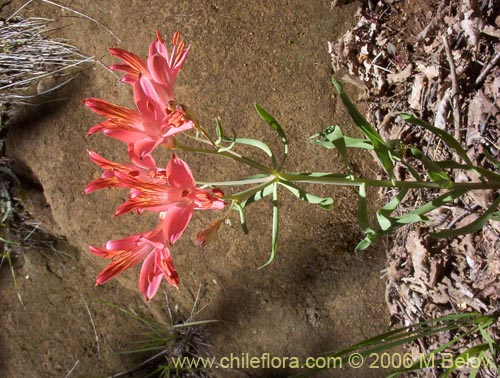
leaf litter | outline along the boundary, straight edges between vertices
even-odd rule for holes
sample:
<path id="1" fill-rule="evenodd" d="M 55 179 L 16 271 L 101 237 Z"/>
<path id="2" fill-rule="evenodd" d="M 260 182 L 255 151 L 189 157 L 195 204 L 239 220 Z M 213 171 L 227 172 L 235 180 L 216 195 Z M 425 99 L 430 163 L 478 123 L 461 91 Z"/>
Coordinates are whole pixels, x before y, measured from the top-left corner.
<path id="1" fill-rule="evenodd" d="M 475 165 L 499 173 L 500 148 L 500 3 L 494 0 L 425 0 L 416 2 L 403 0 L 369 0 L 360 2 L 356 16 L 357 24 L 336 42 L 329 42 L 329 50 L 335 75 L 355 85 L 362 90 L 359 100 L 368 104 L 370 120 L 386 140 L 399 139 L 416 146 L 434 159 L 461 161 L 452 150 L 417 126 L 406 123 L 397 115 L 402 112 L 413 113 L 427 122 L 453 135 L 465 148 L 468 157 Z M 490 221 L 477 232 L 446 239 L 436 239 L 430 234 L 437 229 L 460 228 L 476 220 L 492 203 L 498 194 L 491 191 L 472 191 L 445 208 L 437 209 L 430 214 L 431 222 L 400 229 L 392 236 L 388 254 L 386 274 L 387 283 L 386 296 L 393 325 L 408 325 L 454 313 L 466 312 L 493 313 L 500 308 L 500 222 Z M 408 344 L 408 350 L 417 355 L 433 351 L 456 336 L 450 331 Z M 448 349 L 456 355 L 471 347 L 484 342 L 481 335 L 470 334 Z M 432 199 L 432 192 L 421 191 L 408 197 L 402 204 L 403 210 L 411 210 Z M 467 170 L 455 170 L 449 173 L 456 182 L 479 182 L 477 175 Z M 498 373 L 485 365 L 479 372 L 481 377 L 495 377 Z M 499 323 L 488 330 L 495 341 L 500 340 Z M 443 371 L 427 368 L 420 376 L 433 377 Z M 469 376 L 471 369 L 463 368 L 455 376 Z M 397 179 L 410 179 L 408 172 L 400 171 Z"/>

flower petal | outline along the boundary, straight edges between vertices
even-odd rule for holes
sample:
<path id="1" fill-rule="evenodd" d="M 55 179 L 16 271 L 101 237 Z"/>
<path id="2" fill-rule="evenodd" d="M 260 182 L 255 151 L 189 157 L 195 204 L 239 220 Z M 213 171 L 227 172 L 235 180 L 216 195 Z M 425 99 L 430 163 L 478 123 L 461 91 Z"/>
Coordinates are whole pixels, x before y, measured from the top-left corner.
<path id="1" fill-rule="evenodd" d="M 121 239 L 113 240 L 109 240 L 106 244 L 106 248 L 109 250 L 131 250 L 137 247 L 138 246 L 138 242 L 141 237 L 143 234 L 142 233 L 138 234 L 137 234 L 126 237 Z"/>
<path id="2" fill-rule="evenodd" d="M 172 259 L 169 249 L 165 247 L 156 251 L 155 256 L 155 260 L 157 268 L 161 270 L 167 281 L 173 286 L 177 288 L 179 283 L 179 278 Z"/>
<path id="3" fill-rule="evenodd" d="M 112 177 L 108 178 L 99 178 L 90 182 L 85 188 L 84 190 L 84 194 L 88 194 L 100 189 L 112 187 L 121 187 L 122 185 L 115 177 Z"/>
<path id="4" fill-rule="evenodd" d="M 139 280 L 139 289 L 141 293 L 145 296 L 148 301 L 155 295 L 160 285 L 161 281 L 163 275 L 161 270 L 156 267 L 155 258 L 155 252 L 148 255 L 144 261 L 141 270 Z"/>
<path id="5" fill-rule="evenodd" d="M 143 73 L 143 74 L 148 72 L 147 67 L 144 61 L 135 54 L 120 48 L 109 48 L 110 54 L 122 60 L 127 64 L 137 73 Z M 134 71 L 128 71 L 131 73 Z"/>
<path id="6" fill-rule="evenodd" d="M 173 153 L 172 157 L 167 166 L 167 178 L 169 185 L 185 190 L 191 190 L 195 188 L 196 184 L 191 171 L 188 165 L 174 154 Z"/>
<path id="7" fill-rule="evenodd" d="M 121 121 L 126 121 L 128 124 L 131 120 L 137 122 L 141 121 L 139 115 L 135 110 L 111 103 L 107 101 L 101 99 L 95 98 L 88 98 L 82 101 L 86 106 L 94 112 L 104 117 L 111 118 Z"/>
<path id="8" fill-rule="evenodd" d="M 123 252 L 124 256 L 119 258 L 108 265 L 104 270 L 100 272 L 96 279 L 96 285 L 103 284 L 117 275 L 139 263 L 143 258 L 143 253 L 124 253 Z M 93 253 L 97 254 L 97 251 L 93 251 Z"/>
<path id="9" fill-rule="evenodd" d="M 163 234 L 165 238 L 170 244 L 174 244 L 180 237 L 186 228 L 189 222 L 192 217 L 194 210 L 192 206 L 188 205 L 181 205 L 177 206 L 173 206 L 166 211 L 165 218 L 163 221 Z"/>

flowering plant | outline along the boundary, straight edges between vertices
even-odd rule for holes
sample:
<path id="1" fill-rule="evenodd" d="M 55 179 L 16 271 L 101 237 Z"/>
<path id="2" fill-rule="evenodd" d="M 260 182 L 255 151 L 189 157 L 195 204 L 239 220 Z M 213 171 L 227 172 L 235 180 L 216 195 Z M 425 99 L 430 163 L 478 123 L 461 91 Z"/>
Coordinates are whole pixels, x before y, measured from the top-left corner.
<path id="1" fill-rule="evenodd" d="M 165 169 L 158 167 L 151 154 L 155 148 L 162 145 L 168 148 L 173 146 L 173 137 L 177 134 L 193 128 L 195 124 L 182 107 L 175 104 L 173 94 L 174 84 L 188 51 L 176 32 L 174 36 L 170 52 L 158 32 L 155 40 L 150 44 L 148 60 L 144 61 L 134 54 L 121 49 L 111 49 L 111 54 L 123 60 L 123 64 L 115 64 L 110 68 L 127 73 L 121 80 L 132 85 L 136 109 L 130 109 L 91 97 L 84 101 L 86 106 L 107 119 L 89 129 L 88 135 L 99 132 L 128 144 L 130 164 L 122 164 L 109 161 L 90 150 L 89 158 L 103 170 L 102 176 L 88 184 L 85 193 L 108 187 L 130 188 L 129 199 L 116 209 L 115 216 L 135 210 L 139 213 L 146 211 L 158 212 L 158 224 L 154 230 L 107 242 L 105 248 L 90 246 L 90 251 L 96 255 L 114 260 L 97 276 L 96 283 L 100 285 L 127 269 L 143 261 L 139 282 L 139 290 L 148 300 L 154 296 L 164 276 L 171 285 L 178 287 L 179 279 L 169 249 L 180 237 L 186 228 L 195 210 L 222 209 L 227 203 L 220 197 L 224 194 L 218 189 L 207 190 L 197 187 L 189 166 L 174 154 Z"/>
<path id="2" fill-rule="evenodd" d="M 93 98 L 84 100 L 86 106 L 106 119 L 89 130 L 89 135 L 99 132 L 126 143 L 130 162 L 123 164 L 109 161 L 89 150 L 89 158 L 104 171 L 101 176 L 87 185 L 85 193 L 108 187 L 129 188 L 129 199 L 117 208 L 115 216 L 132 211 L 150 211 L 158 213 L 158 225 L 152 230 L 117 240 L 109 240 L 104 247 L 91 246 L 90 251 L 96 255 L 114 260 L 97 276 L 96 284 L 101 284 L 127 269 L 143 261 L 139 282 L 139 290 L 148 300 L 155 295 L 163 277 L 173 286 L 178 287 L 179 279 L 172 259 L 171 248 L 184 232 L 195 210 L 228 209 L 224 215 L 199 232 L 198 239 L 200 246 L 210 242 L 233 209 L 239 212 L 243 230 L 247 232 L 245 213 L 247 206 L 272 194 L 273 222 L 271 257 L 262 267 L 272 262 L 276 254 L 278 243 L 279 217 L 278 187 L 286 188 L 298 198 L 326 209 L 333 208 L 333 199 L 315 196 L 299 186 L 305 183 L 355 186 L 359 188 L 358 222 L 366 237 L 357 245 L 356 250 L 363 250 L 380 237 L 408 224 L 427 221 L 426 213 L 450 203 L 470 190 L 500 188 L 500 174 L 474 165 L 458 141 L 445 131 L 437 128 L 409 114 L 400 114 L 403 119 L 441 139 L 461 161 L 435 161 L 415 146 L 399 141 L 385 141 L 358 111 L 337 80 L 332 81 L 352 119 L 363 134 L 364 138 L 345 137 L 337 124 L 311 137 L 313 143 L 329 149 L 336 149 L 346 166 L 347 173 L 312 172 L 304 173 L 282 171 L 288 152 L 288 142 L 285 132 L 278 122 L 260 106 L 256 105 L 257 113 L 278 135 L 283 145 L 281 156 L 277 156 L 267 144 L 255 139 L 228 136 L 217 120 L 214 138 L 200 126 L 195 116 L 187 107 L 176 102 L 174 96 L 174 84 L 189 50 L 175 32 L 170 50 L 157 31 L 156 38 L 150 45 L 148 59 L 143 60 L 134 54 L 121 49 L 111 49 L 111 54 L 124 61 L 110 68 L 125 73 L 122 81 L 131 85 L 134 93 L 135 109 L 131 109 Z M 175 155 L 177 151 L 202 154 L 230 159 L 253 168 L 258 173 L 235 181 L 207 182 L 195 181 L 188 164 Z M 371 179 L 356 177 L 351 170 L 347 151 L 351 148 L 371 150 L 385 172 L 386 179 Z M 375 213 L 376 228 L 370 226 L 366 193 L 368 186 L 398 188 L 394 197 Z M 476 231 L 490 220 L 500 220 L 498 195 L 486 211 L 466 227 L 436 232 L 435 237 L 448 237 Z M 393 214 L 410 190 L 425 189 L 439 191 L 437 198 L 417 208 L 397 216 Z M 262 164 L 235 151 L 236 147 L 241 144 L 259 149 L 270 158 L 270 165 Z M 159 167 L 152 154 L 160 145 L 172 150 L 172 156 L 165 168 Z M 478 177 L 478 182 L 454 182 L 449 173 L 454 170 L 469 171 Z M 200 144 L 200 148 L 183 145 L 176 138 L 182 135 L 190 137 Z M 239 187 L 244 185 L 244 190 L 225 196 L 219 186 Z M 402 168 L 412 174 L 409 180 L 398 180 L 395 173 L 397 168 Z M 416 164 L 425 171 L 423 175 L 411 165 Z M 492 165 L 500 167 L 500 162 L 492 160 Z"/>

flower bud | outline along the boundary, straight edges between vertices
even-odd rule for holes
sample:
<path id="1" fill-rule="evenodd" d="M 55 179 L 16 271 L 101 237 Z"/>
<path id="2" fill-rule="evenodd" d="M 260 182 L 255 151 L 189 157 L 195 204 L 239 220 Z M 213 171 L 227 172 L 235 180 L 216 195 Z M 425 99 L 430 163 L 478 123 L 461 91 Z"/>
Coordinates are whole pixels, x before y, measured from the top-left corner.
<path id="1" fill-rule="evenodd" d="M 199 246 L 203 247 L 212 242 L 214 239 L 222 222 L 222 220 L 217 220 L 210 223 L 209 226 L 200 231 L 197 236 L 197 239 Z"/>

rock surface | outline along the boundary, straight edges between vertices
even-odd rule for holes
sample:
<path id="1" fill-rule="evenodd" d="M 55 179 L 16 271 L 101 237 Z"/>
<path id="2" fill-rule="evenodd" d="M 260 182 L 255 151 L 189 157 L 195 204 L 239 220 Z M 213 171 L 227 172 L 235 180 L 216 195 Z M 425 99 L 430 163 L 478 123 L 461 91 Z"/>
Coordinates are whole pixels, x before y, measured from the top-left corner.
<path id="1" fill-rule="evenodd" d="M 175 2 L 151 1 L 145 6 L 143 1 L 89 2 L 71 1 L 71 7 L 100 20 L 121 38 L 121 44 L 102 28 L 87 19 L 63 17 L 75 14 L 46 4 L 34 3 L 23 14 L 55 18 L 68 27 L 57 31 L 88 55 L 95 55 L 105 66 L 115 62 L 107 53 L 107 47 L 121 47 L 144 56 L 157 28 L 167 38 L 177 29 L 191 46 L 189 57 L 178 80 L 177 97 L 195 110 L 205 128 L 211 128 L 215 117 L 221 117 L 223 124 L 238 135 L 279 143 L 254 110 L 253 103 L 258 102 L 282 124 L 291 140 L 290 156 L 286 166 L 290 171 L 339 171 L 343 168 L 336 154 L 311 145 L 306 138 L 334 123 L 349 125 L 349 120 L 337 109 L 330 80 L 331 69 L 326 42 L 337 38 L 349 24 L 354 7 L 330 8 L 330 2 L 287 2 L 179 1 Z M 216 241 L 202 250 L 194 244 L 196 233 L 216 215 L 207 213 L 197 214 L 183 237 L 173 248 L 174 260 L 181 278 L 181 290 L 161 286 L 186 318 L 193 303 L 193 295 L 201 284 L 207 306 L 198 318 L 221 321 L 209 328 L 210 341 L 220 355 L 248 353 L 256 356 L 268 352 L 275 356 L 308 356 L 355 343 L 386 329 L 388 321 L 384 297 L 384 284 L 379 278 L 385 259 L 384 252 L 375 250 L 361 254 L 351 253 L 360 236 L 356 224 L 356 191 L 351 188 L 313 188 L 318 195 L 332 195 L 336 203 L 333 211 L 328 212 L 297 201 L 286 193 L 282 193 L 280 248 L 275 262 L 265 269 L 256 270 L 267 260 L 271 244 L 271 206 L 268 200 L 254 205 L 248 212 L 249 236 L 242 233 L 235 213 L 233 226 L 222 228 Z M 98 97 L 123 105 L 132 105 L 131 90 L 100 64 L 81 73 L 73 86 L 64 91 L 65 101 L 38 109 L 34 117 L 10 131 L 7 151 L 26 179 L 35 180 L 41 188 L 58 233 L 76 248 L 77 261 L 66 261 L 78 274 L 78 279 L 55 278 L 53 284 L 38 282 L 40 293 L 52 292 L 63 304 L 74 284 L 86 288 L 83 292 L 96 298 L 105 292 L 108 299 L 131 298 L 130 306 L 159 317 L 165 315 L 161 292 L 151 303 L 143 304 L 137 289 L 138 268 L 102 288 L 92 289 L 94 278 L 106 263 L 87 252 L 87 244 L 101 245 L 106 241 L 149 229 L 154 220 L 146 215 L 113 217 L 114 208 L 125 200 L 126 191 L 108 190 L 84 196 L 82 192 L 86 184 L 101 173 L 87 158 L 86 150 L 91 149 L 111 160 L 126 161 L 124 145 L 100 135 L 85 139 L 86 131 L 100 119 L 80 104 L 85 97 Z M 225 161 L 183 154 L 198 179 L 238 178 L 242 169 Z M 81 360 L 71 377 L 101 376 L 110 367 L 124 370 L 123 362 L 97 363 L 91 352 L 88 356 L 51 357 L 68 370 L 76 358 Z M 65 336 L 77 331 L 73 327 L 83 324 L 88 328 L 88 318 L 74 317 L 74 308 L 59 306 L 51 321 L 68 323 Z M 127 331 L 99 316 L 102 338 Z M 334 376 L 378 376 L 381 372 L 345 369 Z M 19 376 L 10 357 L 4 364 L 11 378 Z M 250 376 L 281 376 L 277 372 L 260 370 L 249 372 Z M 370 165 L 359 155 L 355 165 L 369 174 Z M 54 346 L 61 354 L 66 347 L 64 336 Z M 11 356 L 22 353 L 12 345 L 3 345 Z M 50 367 L 33 365 L 42 377 Z M 48 346 L 41 345 L 30 354 L 41 355 Z M 33 204 L 34 216 L 41 215 L 40 206 Z M 30 327 L 17 320 L 18 328 Z M 19 1 L 9 5 L 13 11 Z M 70 296 L 72 301 L 79 301 L 78 296 Z M 23 282 L 21 288 L 29 286 L 30 282 Z M 89 336 L 85 342 L 94 345 Z"/>

